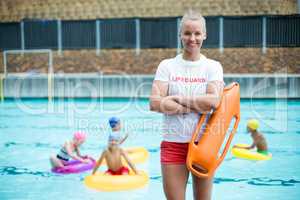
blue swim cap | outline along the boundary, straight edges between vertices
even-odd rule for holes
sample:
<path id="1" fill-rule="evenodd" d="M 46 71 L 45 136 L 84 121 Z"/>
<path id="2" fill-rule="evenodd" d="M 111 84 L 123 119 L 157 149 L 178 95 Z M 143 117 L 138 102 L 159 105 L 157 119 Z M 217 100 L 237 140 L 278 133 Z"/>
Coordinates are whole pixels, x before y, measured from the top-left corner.
<path id="1" fill-rule="evenodd" d="M 111 117 L 109 120 L 110 127 L 113 128 L 120 122 L 120 119 L 116 117 Z"/>

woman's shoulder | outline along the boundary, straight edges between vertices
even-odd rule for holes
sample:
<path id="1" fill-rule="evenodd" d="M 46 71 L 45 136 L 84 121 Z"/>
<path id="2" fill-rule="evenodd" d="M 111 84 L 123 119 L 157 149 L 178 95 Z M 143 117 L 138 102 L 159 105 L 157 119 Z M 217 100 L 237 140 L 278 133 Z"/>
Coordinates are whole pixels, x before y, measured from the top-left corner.
<path id="1" fill-rule="evenodd" d="M 164 66 L 168 65 L 173 62 L 175 61 L 176 57 L 172 57 L 174 58 L 166 58 L 161 61 L 159 65 L 164 65 Z"/>
<path id="2" fill-rule="evenodd" d="M 159 64 L 158 67 L 161 68 L 166 68 L 164 69 L 171 67 L 172 65 L 173 67 L 175 63 L 178 62 L 178 54 L 176 57 L 168 58 L 163 59 Z"/>
<path id="3" fill-rule="evenodd" d="M 218 72 L 223 73 L 223 68 L 220 62 L 216 60 L 207 58 L 205 58 L 205 66 L 207 66 L 207 70 L 212 73 Z"/>

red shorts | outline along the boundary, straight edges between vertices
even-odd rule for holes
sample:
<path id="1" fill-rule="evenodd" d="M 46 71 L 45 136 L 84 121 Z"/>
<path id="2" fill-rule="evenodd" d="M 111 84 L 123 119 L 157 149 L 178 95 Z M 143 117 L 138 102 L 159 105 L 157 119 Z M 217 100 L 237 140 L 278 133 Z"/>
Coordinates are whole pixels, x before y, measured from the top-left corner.
<path id="1" fill-rule="evenodd" d="M 172 142 L 162 141 L 161 146 L 161 163 L 164 164 L 185 164 L 187 156 L 189 143 L 182 143 Z"/>
<path id="2" fill-rule="evenodd" d="M 114 175 L 122 175 L 129 174 L 129 169 L 126 167 L 124 166 L 122 167 L 116 171 L 114 171 L 110 169 L 108 169 L 105 173 L 105 174 Z"/>

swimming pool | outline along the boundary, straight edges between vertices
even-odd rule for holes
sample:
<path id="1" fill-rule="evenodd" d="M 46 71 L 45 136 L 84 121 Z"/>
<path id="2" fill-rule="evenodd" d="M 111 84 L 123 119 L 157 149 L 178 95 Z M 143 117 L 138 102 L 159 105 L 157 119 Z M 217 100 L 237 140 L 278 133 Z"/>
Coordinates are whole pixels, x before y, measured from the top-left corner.
<path id="1" fill-rule="evenodd" d="M 47 100 L 7 100 L 0 105 L 0 199 L 7 199 L 123 199 L 165 199 L 163 194 L 159 158 L 159 146 L 161 138 L 160 129 L 162 115 L 148 111 L 148 100 L 116 99 L 107 99 L 103 100 L 89 99 L 76 100 L 72 99 L 60 100 L 58 99 L 49 104 Z M 261 130 L 266 136 L 273 159 L 269 161 L 257 162 L 235 159 L 228 153 L 225 160 L 217 172 L 214 181 L 213 200 L 252 199 L 283 199 L 287 200 L 298 199 L 300 194 L 300 100 L 241 100 L 241 120 L 237 134 L 234 139 L 233 144 L 238 142 L 247 143 L 251 142 L 250 136 L 245 133 L 246 120 L 251 117 L 258 118 L 261 122 Z M 145 188 L 122 192 L 98 192 L 85 187 L 83 180 L 89 172 L 81 174 L 65 175 L 55 175 L 51 173 L 48 159 L 50 155 L 57 152 L 64 140 L 69 139 L 75 130 L 82 130 L 88 133 L 88 139 L 82 148 L 82 152 L 97 158 L 107 142 L 108 118 L 114 115 L 119 116 L 123 122 L 123 127 L 130 135 L 124 146 L 145 146 L 151 154 L 148 163 L 136 166 L 149 172 L 150 182 Z M 189 182 L 186 196 L 188 200 L 192 198 L 191 184 Z"/>

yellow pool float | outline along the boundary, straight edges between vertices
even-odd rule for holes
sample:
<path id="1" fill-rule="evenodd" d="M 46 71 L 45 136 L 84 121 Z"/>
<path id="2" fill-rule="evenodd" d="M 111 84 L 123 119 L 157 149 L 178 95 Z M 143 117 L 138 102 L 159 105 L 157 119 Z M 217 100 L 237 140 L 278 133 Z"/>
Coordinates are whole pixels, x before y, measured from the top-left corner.
<path id="1" fill-rule="evenodd" d="M 127 153 L 129 157 L 129 158 L 134 164 L 138 164 L 143 163 L 147 161 L 149 157 L 149 152 L 143 147 L 130 147 L 128 148 L 124 148 L 124 149 Z M 127 166 L 127 162 L 122 157 L 122 163 Z M 104 159 L 104 162 L 100 165 L 106 165 L 106 161 Z"/>
<path id="2" fill-rule="evenodd" d="M 263 154 L 255 151 L 247 150 L 249 149 L 236 148 L 232 148 L 231 151 L 232 155 L 238 158 L 246 159 L 251 160 L 257 160 L 255 161 L 262 160 L 270 160 L 272 158 L 272 154 L 269 153 L 268 155 Z M 250 145 L 244 144 L 238 144 L 236 146 L 243 147 L 247 147 Z"/>
<path id="3" fill-rule="evenodd" d="M 149 179 L 147 173 L 143 171 L 139 171 L 139 175 L 138 173 L 137 175 L 132 172 L 131 171 L 129 175 L 109 175 L 105 174 L 102 172 L 96 172 L 96 174 L 87 176 L 84 181 L 85 185 L 90 188 L 102 191 L 117 191 L 133 189 L 139 188 L 144 186 L 148 183 Z"/>

